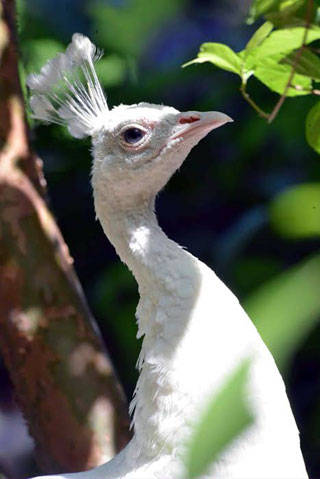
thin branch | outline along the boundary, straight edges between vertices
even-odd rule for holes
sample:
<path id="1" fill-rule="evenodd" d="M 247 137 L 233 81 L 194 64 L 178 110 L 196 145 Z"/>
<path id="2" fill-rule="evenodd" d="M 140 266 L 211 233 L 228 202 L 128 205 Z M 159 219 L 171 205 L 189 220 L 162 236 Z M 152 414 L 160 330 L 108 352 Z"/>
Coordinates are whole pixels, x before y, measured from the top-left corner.
<path id="1" fill-rule="evenodd" d="M 305 92 L 308 94 L 312 94 L 318 96 L 320 95 L 320 90 L 318 89 L 305 89 L 302 87 L 298 85 L 291 85 L 291 88 L 293 88 L 298 91 Z"/>
<path id="2" fill-rule="evenodd" d="M 261 117 L 267 119 L 269 118 L 269 114 L 260 108 L 254 101 L 250 96 L 246 90 L 246 84 L 244 83 L 242 83 L 240 89 L 240 91 L 243 97 L 253 108 Z"/>

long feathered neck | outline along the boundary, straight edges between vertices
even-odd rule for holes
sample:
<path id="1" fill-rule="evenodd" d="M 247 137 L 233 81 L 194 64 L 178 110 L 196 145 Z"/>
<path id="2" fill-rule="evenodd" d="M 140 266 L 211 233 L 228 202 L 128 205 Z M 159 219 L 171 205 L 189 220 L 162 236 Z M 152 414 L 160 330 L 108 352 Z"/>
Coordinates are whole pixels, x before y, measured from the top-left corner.
<path id="1" fill-rule="evenodd" d="M 137 312 L 139 331 L 139 336 L 146 335 L 153 336 L 160 324 L 164 324 L 162 332 L 165 336 L 168 344 L 172 343 L 173 349 L 178 342 L 176 338 L 172 339 L 169 330 L 175 322 L 181 330 L 178 335 L 182 335 L 192 308 L 195 295 L 199 286 L 199 278 L 198 269 L 194 263 L 198 261 L 173 241 L 168 238 L 159 226 L 154 210 L 154 198 L 134 206 L 130 209 L 110 208 L 109 203 L 104 196 L 105 192 L 97 188 L 94 193 L 96 211 L 105 232 L 123 262 L 127 265 L 134 275 L 139 285 L 140 300 Z"/>
<path id="2" fill-rule="evenodd" d="M 134 441 L 139 444 L 138 448 L 147 452 L 153 451 L 156 456 L 165 447 L 169 450 L 177 446 L 183 434 L 183 428 L 177 433 L 175 425 L 183 412 L 179 408 L 180 403 L 184 405 L 183 397 L 177 401 L 177 406 L 172 412 L 169 406 L 168 394 L 178 394 L 175 386 L 179 379 L 172 372 L 178 369 L 177 364 L 186 362 L 185 349 L 182 345 L 188 332 L 188 327 L 201 283 L 195 258 L 166 236 L 158 224 L 154 210 L 154 199 L 128 210 L 110 210 L 99 191 L 95 190 L 95 199 L 96 211 L 105 232 L 120 257 L 128 266 L 134 275 L 139 285 L 140 300 L 137 310 L 138 336 L 144 336 L 138 364 L 140 374 L 134 397 L 130 405 L 135 433 Z"/>
<path id="3" fill-rule="evenodd" d="M 163 292 L 167 285 L 168 273 L 171 268 L 170 263 L 171 258 L 180 256 L 184 252 L 181 248 L 167 237 L 159 225 L 154 210 L 154 197 L 147 201 L 128 209 L 110 209 L 103 207 L 98 200 L 96 203 L 96 211 L 105 232 L 110 241 L 114 246 L 120 258 L 127 265 L 134 275 L 138 283 L 140 295 L 142 296 L 151 290 L 159 294 Z"/>

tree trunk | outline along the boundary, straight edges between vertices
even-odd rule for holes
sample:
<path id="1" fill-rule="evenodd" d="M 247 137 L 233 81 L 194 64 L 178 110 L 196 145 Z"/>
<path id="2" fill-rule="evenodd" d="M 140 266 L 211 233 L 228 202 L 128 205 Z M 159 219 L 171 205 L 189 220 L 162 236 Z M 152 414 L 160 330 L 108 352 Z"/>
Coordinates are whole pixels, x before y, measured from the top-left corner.
<path id="1" fill-rule="evenodd" d="M 108 459 L 129 440 L 128 421 L 124 396 L 102 344 L 72 265 L 72 259 L 45 201 L 45 184 L 40 161 L 30 149 L 18 72 L 18 58 L 15 34 L 15 13 L 13 0 L 3 0 L 0 4 L 0 239 L 0 349 L 15 387 L 17 398 L 28 424 L 30 432 L 35 440 L 38 461 L 45 472 L 73 471 L 86 469 L 100 464 Z"/>

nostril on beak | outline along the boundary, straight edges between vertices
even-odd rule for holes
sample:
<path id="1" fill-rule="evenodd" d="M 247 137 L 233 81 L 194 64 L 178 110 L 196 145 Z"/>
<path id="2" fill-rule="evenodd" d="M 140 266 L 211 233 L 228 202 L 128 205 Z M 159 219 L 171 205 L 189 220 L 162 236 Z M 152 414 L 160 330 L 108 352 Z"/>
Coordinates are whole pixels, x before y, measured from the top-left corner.
<path id="1" fill-rule="evenodd" d="M 194 114 L 193 115 L 189 115 L 184 117 L 181 117 L 179 120 L 179 124 L 189 124 L 200 120 L 200 117 Z"/>

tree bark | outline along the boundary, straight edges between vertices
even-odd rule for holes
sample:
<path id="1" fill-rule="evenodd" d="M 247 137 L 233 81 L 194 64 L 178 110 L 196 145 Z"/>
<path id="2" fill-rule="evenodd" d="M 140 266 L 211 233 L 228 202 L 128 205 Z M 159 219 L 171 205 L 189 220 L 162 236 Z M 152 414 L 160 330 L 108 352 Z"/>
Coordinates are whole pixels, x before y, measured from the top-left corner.
<path id="1" fill-rule="evenodd" d="M 45 201 L 45 181 L 42 173 L 41 162 L 31 150 L 28 135 L 18 71 L 18 58 L 15 34 L 15 12 L 13 0 L 3 0 L 0 4 L 0 111 L 0 349 L 15 387 L 17 398 L 28 424 L 29 430 L 35 440 L 38 461 L 45 472 L 73 471 L 82 470 L 101 464 L 126 444 L 129 438 L 127 410 L 122 390 L 115 376 L 111 363 L 106 354 L 72 265 L 72 259 Z"/>

